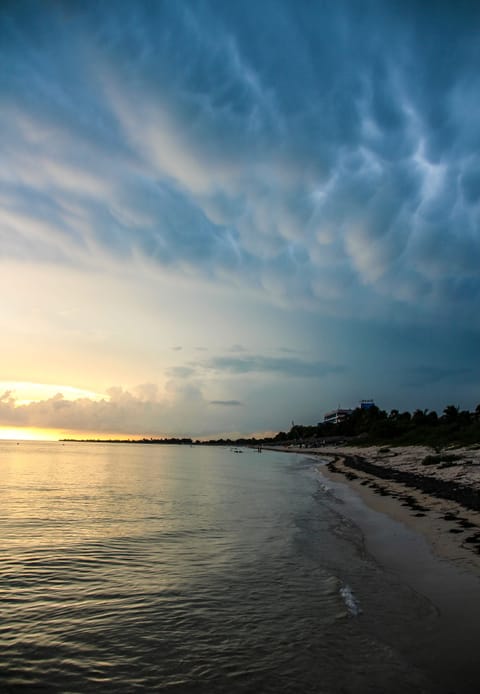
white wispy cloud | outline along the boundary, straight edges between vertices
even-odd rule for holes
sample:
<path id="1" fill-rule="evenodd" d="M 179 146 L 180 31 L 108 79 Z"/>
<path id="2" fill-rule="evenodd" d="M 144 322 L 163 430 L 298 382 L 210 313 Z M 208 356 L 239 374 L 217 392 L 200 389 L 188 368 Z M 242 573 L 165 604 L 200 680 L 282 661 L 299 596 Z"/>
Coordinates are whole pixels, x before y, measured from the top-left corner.
<path id="1" fill-rule="evenodd" d="M 477 78 L 471 61 L 475 37 L 469 32 L 468 19 L 457 21 L 458 36 L 450 41 L 466 44 L 447 71 L 430 83 L 446 32 L 441 11 L 429 31 L 438 38 L 427 50 L 408 19 L 374 3 L 358 27 L 356 11 L 343 4 L 323 10 L 321 26 L 310 15 L 321 10 L 284 3 L 263 8 L 257 22 L 274 40 L 267 53 L 247 18 L 215 3 L 181 7 L 120 4 L 114 20 L 107 7 L 77 9 L 67 27 L 64 16 L 53 5 L 42 13 L 2 12 L 2 56 L 15 68 L 3 79 L 2 140 L 6 154 L 0 174 L 4 229 L 9 231 L 5 251 L 62 261 L 106 251 L 125 259 L 142 252 L 160 265 L 224 282 L 254 283 L 274 301 L 321 305 L 341 298 L 344 308 L 358 291 L 367 299 L 376 294 L 408 304 L 421 294 L 426 305 L 449 307 L 477 295 L 479 164 L 474 151 Z M 279 46 L 290 45 L 288 63 Z M 459 272 L 466 283 L 464 291 L 458 289 Z M 428 21 L 419 10 L 419 23 Z"/>
<path id="2" fill-rule="evenodd" d="M 2 346 L 3 364 L 21 356 L 28 375 L 4 373 L 3 378 L 64 380 L 68 353 L 75 364 L 89 363 L 101 390 L 108 383 L 154 382 L 197 403 L 248 401 L 248 393 L 228 389 L 242 373 L 260 403 L 260 388 L 274 379 L 335 379 L 330 398 L 346 382 L 365 347 L 349 335 L 355 321 L 385 328 L 375 347 L 378 360 L 396 322 L 402 323 L 413 339 L 418 326 L 427 321 L 441 342 L 444 329 L 455 326 L 463 337 L 479 327 L 480 195 L 478 40 L 475 29 L 480 13 L 472 3 L 453 8 L 443 2 L 433 13 L 420 3 L 331 3 L 265 2 L 252 14 L 240 4 L 210 0 L 200 3 L 50 3 L 40 8 L 29 0 L 0 7 L 0 62 L 8 67 L 0 77 L 0 285 L 8 297 L 0 325 L 15 343 Z M 294 350 L 307 341 L 306 359 L 279 360 L 271 356 L 278 343 Z M 130 404 L 135 422 L 148 415 L 144 403 L 157 403 L 151 392 L 146 399 L 135 394 Z M 336 346 L 327 333 L 337 319 L 345 321 Z M 33 343 L 56 358 L 34 362 Z M 445 342 L 439 364 L 452 359 L 453 347 Z M 111 398 L 101 412 L 101 420 L 112 421 Z M 194 359 L 195 348 L 208 350 L 211 359 Z M 80 405 L 57 405 L 56 411 L 80 410 Z M 89 375 L 74 382 L 90 389 Z M 469 337 L 461 348 L 471 361 Z"/>

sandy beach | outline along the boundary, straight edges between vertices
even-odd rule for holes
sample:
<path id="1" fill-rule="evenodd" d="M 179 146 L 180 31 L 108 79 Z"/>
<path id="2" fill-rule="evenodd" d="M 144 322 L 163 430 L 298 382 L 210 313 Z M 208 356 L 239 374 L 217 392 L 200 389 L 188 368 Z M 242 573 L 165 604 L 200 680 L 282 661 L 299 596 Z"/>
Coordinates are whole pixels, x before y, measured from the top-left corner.
<path id="1" fill-rule="evenodd" d="M 478 642 L 478 625 L 480 621 L 480 513 L 477 506 L 480 483 L 480 450 L 476 448 L 447 449 L 438 454 L 435 450 L 420 446 L 390 448 L 345 446 L 310 449 L 290 448 L 284 450 L 303 454 L 318 461 L 317 470 L 325 490 L 329 493 L 332 507 L 360 528 L 363 535 L 364 549 L 390 573 L 406 583 L 418 594 L 427 598 L 437 616 L 426 642 L 421 645 L 413 622 L 412 637 L 420 650 L 432 654 L 430 666 L 438 675 L 438 685 L 442 690 L 458 694 L 477 691 L 478 674 L 476 653 L 472 645 Z"/>
<path id="2" fill-rule="evenodd" d="M 423 535 L 437 556 L 480 574 L 480 513 L 478 504 L 480 497 L 480 447 L 460 448 L 444 450 L 439 454 L 432 449 L 424 446 L 393 447 L 365 447 L 345 446 L 287 450 L 320 457 L 324 462 L 318 468 L 324 476 L 333 482 L 346 484 L 359 495 L 367 506 Z"/>

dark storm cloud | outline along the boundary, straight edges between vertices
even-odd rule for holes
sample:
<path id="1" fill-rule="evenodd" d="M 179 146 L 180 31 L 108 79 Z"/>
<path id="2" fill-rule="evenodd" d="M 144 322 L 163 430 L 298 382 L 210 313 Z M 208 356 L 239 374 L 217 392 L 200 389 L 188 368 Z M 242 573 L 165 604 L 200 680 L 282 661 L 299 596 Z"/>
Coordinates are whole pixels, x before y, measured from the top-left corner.
<path id="1" fill-rule="evenodd" d="M 415 386 L 426 386 L 446 381 L 450 382 L 454 385 L 472 378 L 476 375 L 471 368 L 445 368 L 426 366 L 420 366 L 409 370 L 410 379 L 408 384 Z"/>
<path id="2" fill-rule="evenodd" d="M 234 407 L 241 406 L 244 404 L 243 403 L 237 400 L 213 400 L 208 404 L 216 406 L 229 407 Z"/>
<path id="3" fill-rule="evenodd" d="M 209 361 L 205 366 L 210 369 L 226 373 L 237 374 L 257 373 L 268 374 L 281 374 L 282 376 L 296 378 L 322 378 L 329 374 L 337 373 L 341 373 L 345 371 L 345 367 L 338 365 L 334 365 L 319 361 L 314 362 L 293 358 L 284 358 L 259 356 L 237 357 L 216 357 Z"/>
<path id="4" fill-rule="evenodd" d="M 354 2 L 264 2 L 252 13 L 241 3 L 116 2 L 71 4 L 6 3 L 0 11 L 0 59 L 5 68 L 0 79 L 0 145 L 4 154 L 0 170 L 2 254 L 63 262 L 92 263 L 108 254 L 125 261 L 146 255 L 156 266 L 264 291 L 272 300 L 358 313 L 367 308 L 387 315 L 394 303 L 446 313 L 459 307 L 472 317 L 480 294 L 480 138 L 479 11 L 475 3 Z"/>

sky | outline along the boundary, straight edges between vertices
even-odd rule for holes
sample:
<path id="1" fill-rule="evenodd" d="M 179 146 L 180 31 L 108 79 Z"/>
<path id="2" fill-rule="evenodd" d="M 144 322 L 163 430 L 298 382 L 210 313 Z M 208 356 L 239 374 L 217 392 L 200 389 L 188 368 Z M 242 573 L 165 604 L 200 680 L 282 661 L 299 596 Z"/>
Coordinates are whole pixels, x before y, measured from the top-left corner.
<path id="1" fill-rule="evenodd" d="M 0 437 L 117 436 L 236 436 L 288 430 L 292 423 L 317 424 L 332 407 L 356 407 L 361 399 L 372 398 L 383 409 L 434 409 L 440 413 L 448 403 L 472 410 L 480 401 L 480 9 L 477 2 L 299 0 L 59 1 L 2 0 L 0 16 Z"/>

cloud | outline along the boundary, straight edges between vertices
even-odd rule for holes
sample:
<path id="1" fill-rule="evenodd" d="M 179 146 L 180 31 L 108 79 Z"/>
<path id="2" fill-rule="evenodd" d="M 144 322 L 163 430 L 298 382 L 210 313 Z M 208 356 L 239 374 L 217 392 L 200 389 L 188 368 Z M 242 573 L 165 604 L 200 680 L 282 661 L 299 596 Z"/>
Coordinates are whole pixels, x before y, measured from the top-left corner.
<path id="1" fill-rule="evenodd" d="M 455 384 L 459 382 L 464 382 L 473 377 L 474 371 L 470 368 L 446 368 L 427 366 L 419 366 L 409 370 L 410 377 L 409 382 L 410 385 L 421 387 L 434 384 L 445 381 Z"/>
<path id="2" fill-rule="evenodd" d="M 230 352 L 235 353 L 245 352 L 246 351 L 245 347 L 240 344 L 233 344 L 229 349 Z"/>
<path id="3" fill-rule="evenodd" d="M 280 374 L 286 377 L 297 378 L 322 378 L 330 374 L 341 373 L 345 371 L 345 367 L 320 361 L 308 361 L 295 358 L 268 357 L 258 355 L 245 357 L 227 357 L 221 356 L 213 358 L 205 364 L 206 368 L 215 371 L 237 375 L 251 373 L 274 374 Z"/>
<path id="4" fill-rule="evenodd" d="M 141 384 L 130 391 L 118 386 L 109 388 L 107 396 L 101 399 L 79 398 L 67 401 L 60 392 L 52 397 L 25 404 L 18 404 L 14 398 L 4 397 L 0 402 L 0 425 L 5 426 L 46 428 L 71 432 L 96 432 L 107 435 L 113 434 L 132 435 L 155 435 L 188 433 L 188 425 L 180 423 L 180 413 L 188 415 L 190 424 L 194 419 L 191 414 L 196 413 L 197 419 L 195 425 L 201 429 L 204 424 L 201 413 L 205 404 L 201 395 L 194 391 L 194 386 L 161 394 L 155 384 Z"/>
<path id="5" fill-rule="evenodd" d="M 194 375 L 195 371 L 195 367 L 183 366 L 178 366 L 176 367 L 171 367 L 168 371 L 168 373 L 171 377 L 176 378 L 184 379 Z"/>
<path id="6" fill-rule="evenodd" d="M 0 60 L 9 67 L 0 83 L 0 144 L 3 154 L 0 166 L 1 240 L 3 256 L 91 267 L 113 261 L 128 266 L 144 258 L 159 271 L 257 292 L 273 303 L 349 315 L 369 312 L 387 317 L 392 310 L 424 311 L 439 318 L 460 311 L 476 322 L 479 295 L 480 143 L 476 115 L 480 107 L 476 23 L 480 15 L 474 3 L 451 9 L 445 2 L 432 13 L 416 3 L 369 3 L 360 9 L 345 1 L 320 7 L 314 3 L 265 2 L 254 15 L 240 5 L 213 1 L 197 4 L 118 2 L 113 14 L 109 4 L 77 6 L 69 15 L 53 3 L 39 11 L 32 3 L 0 10 Z"/>
<path id="7" fill-rule="evenodd" d="M 213 400 L 208 403 L 211 405 L 225 407 L 234 407 L 243 406 L 243 403 L 237 400 Z"/>
<path id="8" fill-rule="evenodd" d="M 282 353 L 289 354 L 297 354 L 301 352 L 301 350 L 291 348 L 287 347 L 278 347 L 278 351 Z"/>

